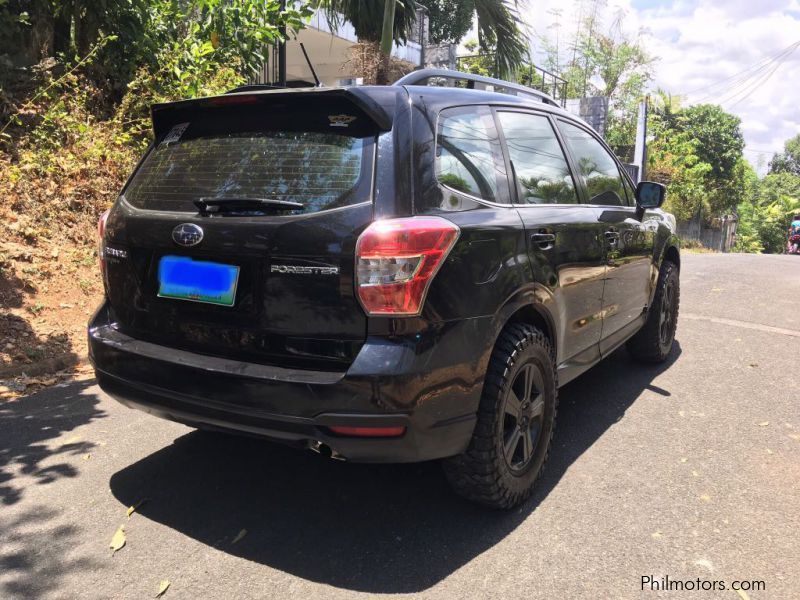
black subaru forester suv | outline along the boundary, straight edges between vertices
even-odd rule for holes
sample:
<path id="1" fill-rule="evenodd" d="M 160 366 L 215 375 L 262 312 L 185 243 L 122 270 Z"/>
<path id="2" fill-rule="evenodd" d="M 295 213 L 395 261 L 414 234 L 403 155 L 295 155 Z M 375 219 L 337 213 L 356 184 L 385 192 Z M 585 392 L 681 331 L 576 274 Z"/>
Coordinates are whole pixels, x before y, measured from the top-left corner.
<path id="1" fill-rule="evenodd" d="M 618 160 L 586 124 L 533 90 L 487 78 L 427 70 L 416 72 L 392 86 L 270 91 L 250 86 L 222 96 L 158 105 L 152 111 L 155 141 L 98 227 L 106 299 L 89 324 L 90 355 L 101 388 L 125 405 L 196 427 L 243 432 L 357 461 L 394 462 L 442 459 L 447 478 L 460 495 L 492 507 L 512 507 L 527 498 L 546 461 L 556 421 L 557 389 L 626 343 L 633 358 L 662 362 L 671 351 L 678 316 L 680 259 L 673 217 L 660 210 L 664 188 L 646 181 L 635 188 Z M 451 79 L 468 87 L 418 85 Z"/>

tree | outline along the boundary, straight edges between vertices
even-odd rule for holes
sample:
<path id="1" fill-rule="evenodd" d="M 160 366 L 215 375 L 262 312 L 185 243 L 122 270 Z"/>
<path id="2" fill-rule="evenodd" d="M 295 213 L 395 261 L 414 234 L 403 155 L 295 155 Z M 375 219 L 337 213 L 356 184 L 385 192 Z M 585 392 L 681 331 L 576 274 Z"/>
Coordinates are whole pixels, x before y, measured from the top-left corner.
<path id="1" fill-rule="evenodd" d="M 732 213 L 743 200 L 747 173 L 746 163 L 743 157 L 743 140 L 739 118 L 714 105 L 699 105 L 677 110 L 671 99 L 662 93 L 657 98 L 649 124 L 652 138 L 649 148 L 648 168 L 650 177 L 668 186 L 667 209 L 674 213 L 679 220 L 698 218 L 708 219 Z"/>
<path id="2" fill-rule="evenodd" d="M 560 75 L 567 81 L 567 98 L 580 98 L 588 96 L 606 96 L 609 100 L 609 113 L 605 137 L 612 149 L 623 158 L 632 153 L 634 143 L 639 101 L 643 99 L 646 85 L 652 77 L 652 68 L 656 59 L 648 53 L 641 42 L 639 33 L 632 35 L 623 28 L 624 13 L 617 13 L 611 20 L 610 26 L 604 28 L 606 0 L 576 0 L 579 17 L 576 30 L 566 43 L 560 42 L 561 28 L 557 20 L 554 26 L 555 41 L 549 36 L 540 37 L 545 54 L 544 67 Z"/>
<path id="3" fill-rule="evenodd" d="M 509 76 L 521 65 L 527 52 L 527 41 L 519 26 L 520 20 L 517 8 L 517 0 L 465 0 L 457 12 L 463 17 L 459 27 L 450 29 L 450 34 L 460 40 L 467 31 L 462 31 L 465 11 L 477 16 L 479 44 L 482 52 L 494 49 L 497 73 L 501 77 Z M 383 84 L 389 83 L 387 77 L 386 59 L 380 57 L 379 43 L 383 30 L 384 3 L 373 0 L 317 0 L 319 7 L 326 9 L 326 15 L 331 28 L 337 28 L 343 20 L 352 24 L 360 41 L 366 44 L 374 62 L 384 65 L 379 71 L 376 83 Z M 392 37 L 396 42 L 405 42 L 410 36 L 416 23 L 416 2 L 412 0 L 393 0 L 396 1 Z M 435 14 L 441 15 L 448 5 L 444 0 L 426 0 L 420 3 L 426 7 L 435 5 Z"/>
<path id="4" fill-rule="evenodd" d="M 468 1 L 456 0 L 422 0 L 418 2 L 428 10 L 429 22 L 429 39 L 432 44 L 447 43 L 459 43 L 471 29 L 475 10 L 474 4 Z"/>
<path id="5" fill-rule="evenodd" d="M 693 138 L 697 140 L 700 159 L 712 165 L 712 175 L 721 180 L 731 177 L 742 156 L 744 144 L 740 118 L 724 111 L 720 106 L 709 104 L 693 105 L 685 109 L 678 115 L 676 126 L 681 130 L 686 132 Z"/>
<path id="6" fill-rule="evenodd" d="M 741 122 L 740 118 L 726 112 L 717 105 L 704 104 L 689 107 L 679 114 L 676 121 L 676 127 L 696 143 L 694 145 L 699 161 L 711 167 L 706 179 L 709 216 L 719 216 L 733 212 L 743 198 L 745 162 L 743 156 L 744 141 L 740 126 Z"/>
<path id="7" fill-rule="evenodd" d="M 381 41 L 386 33 L 385 39 L 404 44 L 413 31 L 416 20 L 416 3 L 412 0 L 318 0 L 318 7 L 325 9 L 326 18 L 331 29 L 338 29 L 344 21 L 351 24 L 360 43 L 357 63 L 365 82 L 369 84 L 389 84 L 390 62 L 389 53 L 381 50 Z M 385 30 L 384 20 L 389 2 L 394 2 L 394 13 L 388 21 L 392 26 Z"/>
<path id="8" fill-rule="evenodd" d="M 494 70 L 495 66 L 493 58 L 490 54 L 485 54 L 477 53 L 479 44 L 476 40 L 470 40 L 463 44 L 469 55 L 464 57 L 459 57 L 458 70 L 465 72 L 485 76 L 494 76 Z"/>
<path id="9" fill-rule="evenodd" d="M 785 172 L 800 175 L 800 134 L 788 140 L 787 140 L 784 146 L 784 152 L 775 154 L 770 162 L 769 169 L 770 173 L 778 173 Z"/>
<path id="10" fill-rule="evenodd" d="M 763 179 L 755 181 L 746 194 L 745 201 L 741 203 L 738 209 L 739 217 L 736 246 L 737 251 L 750 252 L 782 253 L 786 246 L 788 228 L 794 214 L 800 213 L 800 176 L 786 172 L 767 174 Z"/>
<path id="11" fill-rule="evenodd" d="M 263 65 L 265 47 L 283 38 L 283 30 L 296 31 L 304 27 L 304 19 L 312 14 L 309 2 L 295 2 L 285 9 L 280 0 L 106 0 L 9 0 L 0 0 L 0 49 L 20 47 L 24 52 L 17 62 L 37 62 L 46 57 L 62 55 L 64 61 L 86 56 L 101 40 L 105 42 L 93 66 L 97 81 L 107 80 L 118 89 L 123 89 L 138 68 L 145 66 L 154 70 L 166 55 L 181 55 L 176 68 L 176 76 L 191 69 L 191 63 L 212 63 L 234 67 L 243 75 L 250 75 Z M 28 7 L 30 12 L 21 11 L 21 7 Z"/>

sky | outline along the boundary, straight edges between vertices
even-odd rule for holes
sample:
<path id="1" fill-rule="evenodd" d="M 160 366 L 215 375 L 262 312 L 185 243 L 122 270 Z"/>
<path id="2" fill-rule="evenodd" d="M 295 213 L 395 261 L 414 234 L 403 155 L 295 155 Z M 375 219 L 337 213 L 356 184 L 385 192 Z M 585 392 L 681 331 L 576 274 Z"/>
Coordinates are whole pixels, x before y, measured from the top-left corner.
<path id="1" fill-rule="evenodd" d="M 623 30 L 634 36 L 638 34 L 647 50 L 659 58 L 653 69 L 654 77 L 651 88 L 661 88 L 675 95 L 683 95 L 682 105 L 704 102 L 721 104 L 724 109 L 740 117 L 746 144 L 745 156 L 763 175 L 774 152 L 781 151 L 786 140 L 800 133 L 800 47 L 779 57 L 780 53 L 800 40 L 800 0 L 608 0 L 605 12 L 607 27 L 616 16 L 623 15 Z M 562 36 L 572 35 L 578 17 L 580 0 L 528 0 L 524 16 L 536 45 L 537 34 L 553 35 L 554 9 L 561 9 L 560 19 Z M 748 69 L 742 76 L 736 75 Z"/>

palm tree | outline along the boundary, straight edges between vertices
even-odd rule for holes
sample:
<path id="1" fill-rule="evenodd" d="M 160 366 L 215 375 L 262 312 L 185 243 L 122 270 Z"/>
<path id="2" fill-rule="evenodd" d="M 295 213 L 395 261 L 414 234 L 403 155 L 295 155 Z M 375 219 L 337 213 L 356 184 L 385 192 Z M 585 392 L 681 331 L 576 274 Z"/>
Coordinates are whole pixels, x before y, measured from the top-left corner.
<path id="1" fill-rule="evenodd" d="M 476 16 L 480 48 L 485 51 L 490 48 L 494 48 L 497 76 L 501 78 L 506 78 L 511 75 L 527 60 L 529 49 L 529 43 L 524 28 L 520 26 L 522 22 L 519 11 L 519 4 L 525 5 L 525 0 L 465 0 L 473 5 Z"/>
<path id="2" fill-rule="evenodd" d="M 418 5 L 426 6 L 442 0 L 383 0 L 317 0 L 317 7 L 326 9 L 328 22 L 333 30 L 344 21 L 352 25 L 359 40 L 365 44 L 365 50 L 379 67 L 375 83 L 388 84 L 388 51 L 381 52 L 381 40 L 391 39 L 397 42 L 406 42 L 411 34 L 416 21 L 415 17 Z M 462 0 L 472 6 L 472 11 L 477 17 L 477 25 L 480 44 L 483 51 L 490 48 L 494 50 L 499 77 L 505 77 L 513 73 L 519 65 L 523 63 L 527 55 L 528 45 L 526 37 L 520 26 L 521 21 L 518 6 L 521 0 Z M 383 37 L 385 16 L 392 25 L 391 37 Z"/>

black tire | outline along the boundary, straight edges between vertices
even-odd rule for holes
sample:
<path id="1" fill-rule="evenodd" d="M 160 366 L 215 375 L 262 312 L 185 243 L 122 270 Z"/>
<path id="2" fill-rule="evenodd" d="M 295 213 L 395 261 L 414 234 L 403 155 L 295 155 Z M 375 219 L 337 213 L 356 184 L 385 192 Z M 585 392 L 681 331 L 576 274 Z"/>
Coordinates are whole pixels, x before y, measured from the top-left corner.
<path id="1" fill-rule="evenodd" d="M 633 358 L 639 361 L 649 363 L 656 363 L 663 362 L 669 355 L 673 347 L 679 312 L 680 294 L 679 270 L 677 264 L 665 259 L 662 264 L 652 305 L 651 305 L 646 323 L 627 343 L 628 351 Z"/>
<path id="2" fill-rule="evenodd" d="M 454 491 L 468 500 L 493 508 L 508 509 L 520 504 L 530 496 L 547 460 L 555 426 L 558 396 L 554 351 L 547 337 L 537 328 L 524 324 L 511 324 L 501 333 L 493 351 L 489 364 L 472 439 L 466 453 L 442 461 L 446 476 Z"/>

